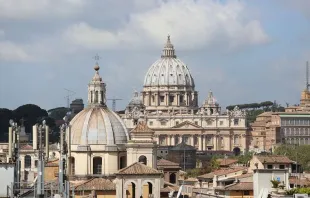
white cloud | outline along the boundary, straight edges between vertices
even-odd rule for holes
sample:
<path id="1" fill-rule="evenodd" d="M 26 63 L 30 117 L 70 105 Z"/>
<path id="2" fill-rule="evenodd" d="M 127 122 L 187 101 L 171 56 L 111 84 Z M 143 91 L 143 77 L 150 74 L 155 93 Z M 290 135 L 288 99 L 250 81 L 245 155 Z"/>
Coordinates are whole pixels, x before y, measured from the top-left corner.
<path id="1" fill-rule="evenodd" d="M 0 0 L 0 18 L 17 19 L 23 19 L 23 20 L 31 18 L 39 19 L 43 16 L 57 17 L 64 16 L 68 16 L 74 14 L 82 9 L 84 5 L 84 0 L 26 0 L 28 1 L 20 0 Z"/>
<path id="2" fill-rule="evenodd" d="M 12 42 L 8 41 L 0 41 L 0 60 L 7 61 L 27 61 L 31 60 L 31 58 L 23 48 L 23 47 Z"/>
<path id="3" fill-rule="evenodd" d="M 127 24 L 115 31 L 111 31 L 97 27 L 93 27 L 85 22 L 80 22 L 69 27 L 64 33 L 64 39 L 74 45 L 81 46 L 91 49 L 103 49 L 124 48 L 131 49 L 137 47 L 162 46 L 168 33 L 172 35 L 173 42 L 177 44 L 177 49 L 196 49 L 204 47 L 219 47 L 233 49 L 245 46 L 266 43 L 269 39 L 258 20 L 252 19 L 248 19 L 244 11 L 246 7 L 244 4 L 238 1 L 233 1 L 223 4 L 218 1 L 208 0 L 173 0 L 165 2 L 158 0 L 154 0 L 153 3 L 143 4 L 142 7 L 147 9 L 137 9 L 136 12 L 130 14 L 130 18 Z M 138 3 L 141 1 L 137 0 L 134 2 Z"/>

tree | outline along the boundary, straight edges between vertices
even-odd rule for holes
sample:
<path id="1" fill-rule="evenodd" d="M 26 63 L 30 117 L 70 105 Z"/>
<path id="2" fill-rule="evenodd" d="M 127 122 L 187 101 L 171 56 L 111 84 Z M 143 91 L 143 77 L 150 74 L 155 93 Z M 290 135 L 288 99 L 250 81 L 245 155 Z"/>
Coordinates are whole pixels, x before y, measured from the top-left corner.
<path id="1" fill-rule="evenodd" d="M 8 134 L 7 136 L 7 134 L 9 125 L 9 120 L 12 119 L 13 119 L 13 112 L 11 110 L 4 108 L 0 108 L 0 141 L 6 141 L 7 139 Z"/>
<path id="2" fill-rule="evenodd" d="M 220 167 L 220 162 L 218 161 L 218 157 L 217 156 L 213 156 L 211 159 L 210 164 L 212 170 L 216 170 L 217 169 Z"/>
<path id="3" fill-rule="evenodd" d="M 67 112 L 71 110 L 65 107 L 59 107 L 57 108 L 56 108 L 48 110 L 49 117 L 53 118 L 55 120 L 62 120 L 67 113 Z"/>
<path id="4" fill-rule="evenodd" d="M 244 154 L 237 157 L 238 163 L 245 165 L 247 165 L 252 158 L 253 157 L 253 153 L 251 152 L 248 152 L 244 153 Z"/>
<path id="5" fill-rule="evenodd" d="M 288 157 L 289 159 L 293 160 L 297 160 L 298 163 L 301 164 L 304 170 L 310 170 L 310 154 L 309 156 L 310 149 L 310 145 L 284 145 L 286 144 L 278 146 L 275 150 L 274 153 L 274 154 L 279 155 L 284 155 Z"/>
<path id="6" fill-rule="evenodd" d="M 22 119 L 25 121 L 24 124 L 27 133 L 32 132 L 32 126 L 36 124 L 41 119 L 44 117 L 47 117 L 48 115 L 46 110 L 42 109 L 38 106 L 33 104 L 27 104 L 19 107 L 13 111 L 13 116 L 15 121 L 18 122 Z"/>

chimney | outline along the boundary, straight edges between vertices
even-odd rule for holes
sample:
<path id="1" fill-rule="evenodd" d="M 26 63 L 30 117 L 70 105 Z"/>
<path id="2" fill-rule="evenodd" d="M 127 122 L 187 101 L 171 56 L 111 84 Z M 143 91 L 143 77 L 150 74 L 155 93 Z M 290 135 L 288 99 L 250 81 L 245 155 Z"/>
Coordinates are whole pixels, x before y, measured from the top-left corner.
<path id="1" fill-rule="evenodd" d="M 34 125 L 33 128 L 33 149 L 35 150 L 39 149 L 37 147 L 37 136 L 38 138 L 37 133 L 37 125 Z"/>
<path id="2" fill-rule="evenodd" d="M 45 130 L 45 148 L 46 152 L 45 150 L 46 156 L 46 161 L 50 160 L 49 159 L 49 126 L 46 125 Z"/>
<path id="3" fill-rule="evenodd" d="M 12 140 L 13 140 L 12 136 L 13 130 L 12 132 L 12 127 L 9 127 L 9 136 L 8 134 L 9 141 L 8 139 L 9 144 L 8 153 L 9 151 L 8 161 L 9 163 L 9 161 L 12 157 L 12 146 L 13 148 Z"/>

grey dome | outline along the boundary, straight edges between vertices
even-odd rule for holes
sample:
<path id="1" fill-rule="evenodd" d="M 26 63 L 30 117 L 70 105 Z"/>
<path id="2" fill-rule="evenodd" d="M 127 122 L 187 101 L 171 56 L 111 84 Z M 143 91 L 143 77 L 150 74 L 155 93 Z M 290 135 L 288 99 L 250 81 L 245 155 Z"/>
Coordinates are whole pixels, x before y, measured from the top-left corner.
<path id="1" fill-rule="evenodd" d="M 170 36 L 168 36 L 167 42 L 164 48 L 162 57 L 151 65 L 145 77 L 144 86 L 176 86 L 195 87 L 194 81 L 188 68 L 181 60 L 176 57 L 174 48 L 170 40 Z"/>

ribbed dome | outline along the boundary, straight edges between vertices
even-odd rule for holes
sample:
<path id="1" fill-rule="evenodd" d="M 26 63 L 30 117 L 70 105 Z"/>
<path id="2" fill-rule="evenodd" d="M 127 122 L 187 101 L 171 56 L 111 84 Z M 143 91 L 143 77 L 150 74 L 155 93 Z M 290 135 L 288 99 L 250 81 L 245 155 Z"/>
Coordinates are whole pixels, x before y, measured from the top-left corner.
<path id="1" fill-rule="evenodd" d="M 174 48 L 170 40 L 170 36 L 168 36 L 167 42 L 164 48 L 162 57 L 151 65 L 145 77 L 144 86 L 179 86 L 194 87 L 195 86 L 194 81 L 187 66 L 179 59 L 176 57 Z"/>
<path id="2" fill-rule="evenodd" d="M 105 107 L 90 107 L 85 109 L 79 113 L 74 117 L 70 123 L 71 127 L 71 143 L 74 145 L 87 145 L 98 144 L 111 145 L 120 144 L 126 144 L 128 139 L 128 135 L 127 130 L 125 126 L 119 116 L 112 111 Z"/>

